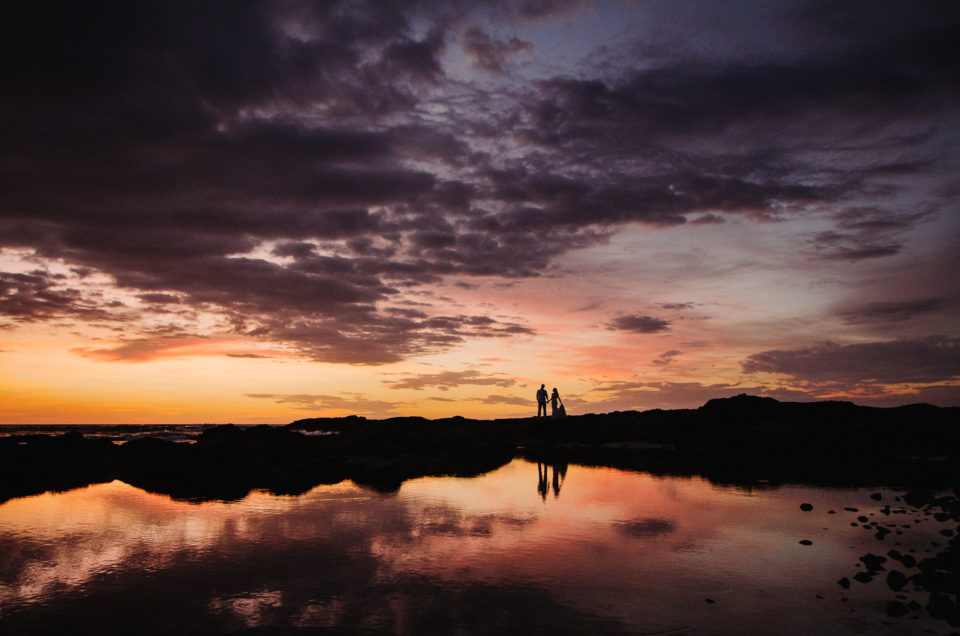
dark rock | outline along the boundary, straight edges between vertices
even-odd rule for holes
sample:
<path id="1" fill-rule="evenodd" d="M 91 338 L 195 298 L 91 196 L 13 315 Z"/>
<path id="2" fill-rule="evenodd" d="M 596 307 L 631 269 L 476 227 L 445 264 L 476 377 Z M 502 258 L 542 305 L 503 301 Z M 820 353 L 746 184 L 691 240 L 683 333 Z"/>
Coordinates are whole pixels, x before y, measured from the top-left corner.
<path id="1" fill-rule="evenodd" d="M 799 508 L 803 511 L 812 511 L 813 509 L 813 505 L 809 503 L 802 503 Z"/>
<path id="2" fill-rule="evenodd" d="M 931 595 L 930 600 L 926 606 L 927 611 L 933 619 L 945 620 L 952 617 L 956 610 L 956 606 L 951 598 L 945 594 L 940 594 L 936 593 Z"/>
<path id="3" fill-rule="evenodd" d="M 859 509 L 854 507 L 845 507 L 844 510 L 850 512 L 855 512 L 853 513 L 859 512 Z"/>
<path id="4" fill-rule="evenodd" d="M 707 603 L 711 604 L 716 603 L 716 601 L 710 598 L 706 598 L 705 601 Z"/>
<path id="5" fill-rule="evenodd" d="M 810 540 L 805 539 L 799 541 L 799 544 L 807 546 L 811 545 L 814 543 Z"/>
<path id="6" fill-rule="evenodd" d="M 842 577 L 838 582 L 839 585 L 844 589 L 849 589 L 850 587 L 850 580 L 846 577 Z"/>
<path id="7" fill-rule="evenodd" d="M 877 571 L 885 569 L 882 564 L 886 562 L 888 558 L 878 555 L 870 553 L 859 558 L 864 564 L 868 571 Z"/>
<path id="8" fill-rule="evenodd" d="M 870 495 L 871 499 L 875 500 L 876 501 L 880 501 L 882 498 L 882 494 L 878 492 L 875 492 Z"/>
<path id="9" fill-rule="evenodd" d="M 870 572 L 858 572 L 854 577 L 854 579 L 862 583 L 867 583 L 873 580 L 874 574 Z"/>
<path id="10" fill-rule="evenodd" d="M 903 589 L 908 582 L 908 578 L 901 572 L 896 570 L 892 570 L 888 573 L 886 581 L 888 586 L 894 591 L 899 591 Z"/>
<path id="11" fill-rule="evenodd" d="M 896 600 L 887 601 L 886 608 L 886 612 L 888 616 L 895 618 L 901 617 L 907 615 L 909 612 L 908 608 L 901 602 Z"/>

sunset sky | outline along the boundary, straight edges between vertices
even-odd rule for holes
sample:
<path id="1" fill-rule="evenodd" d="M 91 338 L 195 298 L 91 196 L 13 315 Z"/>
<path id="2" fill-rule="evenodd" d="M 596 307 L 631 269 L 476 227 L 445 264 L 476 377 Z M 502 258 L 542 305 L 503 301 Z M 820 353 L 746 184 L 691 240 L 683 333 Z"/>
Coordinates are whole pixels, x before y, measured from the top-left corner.
<path id="1" fill-rule="evenodd" d="M 498 417 L 535 414 L 535 389 L 557 387 L 570 413 L 697 407 L 709 399 L 747 392 L 787 400 L 844 399 L 867 405 L 960 404 L 960 2 L 413 1 L 13 2 L 0 11 L 0 423 L 286 422 L 305 417 L 349 414 Z"/>

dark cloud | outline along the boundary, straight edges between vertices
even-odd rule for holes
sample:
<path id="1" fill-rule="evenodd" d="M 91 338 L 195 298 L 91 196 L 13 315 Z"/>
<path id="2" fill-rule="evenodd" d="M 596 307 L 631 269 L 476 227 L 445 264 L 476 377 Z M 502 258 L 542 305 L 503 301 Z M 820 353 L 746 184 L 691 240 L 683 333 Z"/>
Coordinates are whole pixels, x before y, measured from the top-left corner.
<path id="1" fill-rule="evenodd" d="M 0 107 L 0 247 L 24 248 L 40 259 L 59 259 L 83 278 L 100 272 L 148 303 L 217 314 L 238 333 L 290 346 L 313 359 L 374 365 L 453 347 L 467 339 L 530 334 L 524 325 L 469 316 L 398 313 L 395 309 L 416 287 L 471 277 L 536 277 L 569 250 L 601 244 L 627 223 L 660 227 L 721 222 L 731 214 L 766 222 L 830 209 L 835 227 L 811 239 L 813 257 L 851 262 L 903 253 L 903 233 L 941 211 L 956 198 L 948 192 L 907 212 L 889 201 L 919 175 L 935 183 L 945 148 L 937 130 L 949 130 L 960 89 L 959 12 L 948 3 L 910 12 L 889 4 L 829 9 L 809 2 L 756 37 L 798 42 L 787 54 L 774 45 L 767 56 L 701 55 L 693 48 L 652 45 L 642 64 L 609 57 L 576 73 L 544 77 L 535 85 L 509 73 L 512 56 L 531 50 L 528 41 L 492 36 L 483 22 L 517 26 L 567 13 L 580 3 L 508 0 L 493 3 L 273 2 L 135 2 L 64 3 L 40 1 L 6 4 L 0 23 L 0 65 L 6 93 Z M 9 320 L 116 319 L 137 327 L 127 314 L 45 274 L 4 273 L 0 310 Z M 448 44 L 457 42 L 476 65 L 491 71 L 492 90 L 450 77 Z M 640 315 L 615 318 L 610 328 L 653 334 L 668 328 L 669 321 Z M 115 349 L 95 349 L 100 360 L 142 356 L 133 333 Z M 844 36 L 829 39 L 814 27 L 821 19 Z M 860 15 L 859 29 L 838 29 Z"/>
<path id="2" fill-rule="evenodd" d="M 855 324 L 862 323 L 884 323 L 908 321 L 921 316 L 939 312 L 949 306 L 946 298 L 923 298 L 914 300 L 870 303 L 862 306 L 840 311 L 839 316 L 846 322 Z"/>
<path id="3" fill-rule="evenodd" d="M 691 224 L 698 225 L 710 225 L 721 224 L 726 221 L 722 215 L 714 213 L 708 213 L 695 217 L 689 221 Z"/>
<path id="4" fill-rule="evenodd" d="M 529 42 L 513 37 L 506 41 L 494 39 L 487 33 L 475 27 L 471 27 L 463 34 L 461 46 L 470 57 L 474 66 L 478 67 L 491 72 L 502 72 L 509 58 L 518 53 L 532 50 L 533 45 Z"/>
<path id="5" fill-rule="evenodd" d="M 860 384 L 938 383 L 954 380 L 960 375 L 960 337 L 931 336 L 917 339 L 842 345 L 827 341 L 806 348 L 790 350 L 770 350 L 750 355 L 741 363 L 744 373 L 766 372 L 786 375 L 798 381 L 819 384 L 840 384 L 852 389 Z"/>
<path id="6" fill-rule="evenodd" d="M 895 255 L 901 252 L 903 246 L 897 243 L 885 244 L 873 244 L 868 242 L 869 238 L 865 240 L 861 235 L 832 231 L 817 234 L 811 241 L 816 254 L 830 260 L 844 260 L 853 261 L 877 258 Z"/>
<path id="7" fill-rule="evenodd" d="M 421 390 L 434 387 L 444 391 L 463 385 L 473 385 L 507 387 L 512 386 L 517 382 L 513 379 L 497 375 L 485 375 L 473 370 L 465 371 L 449 371 L 436 373 L 415 375 L 395 380 L 386 380 L 382 383 L 392 389 L 406 389 Z"/>
<path id="8" fill-rule="evenodd" d="M 39 270 L 26 273 L 14 273 L 0 272 L 0 316 L 16 322 L 30 322 L 65 317 L 71 317 L 97 321 L 110 319 L 111 313 L 105 303 L 90 298 L 80 290 L 66 286 L 62 276 Z"/>
<path id="9" fill-rule="evenodd" d="M 660 354 L 657 358 L 652 361 L 653 365 L 664 367 L 668 366 L 673 360 L 675 358 L 683 353 L 683 351 L 677 350 L 670 350 Z"/>
<path id="10" fill-rule="evenodd" d="M 613 319 L 607 325 L 608 329 L 613 330 L 631 331 L 637 333 L 655 333 L 667 330 L 669 329 L 670 322 L 663 319 L 642 315 L 624 315 Z"/>
<path id="11" fill-rule="evenodd" d="M 617 522 L 614 526 L 618 531 L 631 538 L 649 538 L 674 533 L 676 530 L 676 525 L 674 521 L 668 519 L 654 518 L 643 518 Z"/>
<path id="12" fill-rule="evenodd" d="M 143 301 L 148 303 L 165 304 L 175 304 L 180 302 L 180 298 L 176 295 L 172 294 L 158 293 L 148 293 L 144 294 L 139 294 L 138 298 Z"/>

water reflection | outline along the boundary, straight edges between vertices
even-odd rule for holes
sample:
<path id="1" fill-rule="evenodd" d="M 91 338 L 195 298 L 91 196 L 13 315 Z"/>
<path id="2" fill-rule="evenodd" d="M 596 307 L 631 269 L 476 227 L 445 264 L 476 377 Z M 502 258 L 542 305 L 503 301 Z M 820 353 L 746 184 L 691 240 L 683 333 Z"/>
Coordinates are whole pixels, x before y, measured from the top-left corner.
<path id="1" fill-rule="evenodd" d="M 254 493 L 238 503 L 183 503 L 114 482 L 68 492 L 17 499 L 0 505 L 0 633 L 117 633 L 225 632 L 264 629 L 407 633 L 472 631 L 483 632 L 628 633 L 679 630 L 684 634 L 792 633 L 885 631 L 882 603 L 888 598 L 881 585 L 864 585 L 853 597 L 835 583 L 849 572 L 872 539 L 849 523 L 859 515 L 877 514 L 880 506 L 864 491 L 787 488 L 749 493 L 715 487 L 700 478 L 661 478 L 609 469 L 517 461 L 476 479 L 427 478 L 406 482 L 396 495 L 381 495 L 346 482 L 290 498 Z M 890 547 L 920 555 L 938 526 L 932 521 L 916 533 L 891 536 Z M 801 501 L 814 503 L 814 511 L 801 512 Z M 536 472 L 537 494 L 528 488 Z"/>
<path id="2" fill-rule="evenodd" d="M 549 490 L 548 483 L 548 472 L 551 467 L 553 472 L 552 485 L 553 493 L 554 497 L 559 497 L 561 487 L 566 475 L 568 467 L 567 462 L 558 462 L 551 464 L 537 461 L 538 479 L 537 491 L 545 502 Z"/>

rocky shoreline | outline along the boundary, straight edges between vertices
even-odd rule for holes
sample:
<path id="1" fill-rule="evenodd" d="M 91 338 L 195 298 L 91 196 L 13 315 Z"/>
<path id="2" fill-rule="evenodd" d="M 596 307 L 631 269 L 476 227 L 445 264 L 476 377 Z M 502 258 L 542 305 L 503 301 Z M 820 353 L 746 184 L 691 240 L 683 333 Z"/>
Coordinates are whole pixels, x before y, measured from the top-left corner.
<path id="1" fill-rule="evenodd" d="M 0 441 L 0 500 L 118 479 L 147 490 L 189 500 L 235 500 L 258 488 L 280 494 L 300 494 L 319 484 L 350 480 L 387 492 L 397 490 L 404 480 L 429 475 L 471 476 L 490 471 L 517 457 L 603 466 L 674 475 L 700 475 L 716 483 L 754 487 L 790 483 L 830 486 L 882 486 L 929 491 L 960 486 L 960 409 L 918 405 L 887 409 L 864 407 L 847 402 L 790 403 L 743 395 L 712 400 L 698 409 L 637 411 L 572 416 L 559 420 L 529 418 L 476 420 L 459 417 L 433 420 L 412 417 L 371 420 L 359 417 L 301 419 L 284 427 L 263 426 L 244 429 L 229 424 L 205 430 L 193 445 L 146 438 L 119 445 L 103 440 L 85 438 L 80 434 L 11 436 Z"/>

